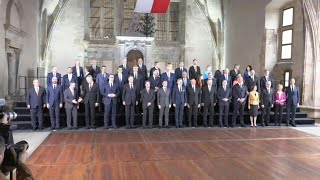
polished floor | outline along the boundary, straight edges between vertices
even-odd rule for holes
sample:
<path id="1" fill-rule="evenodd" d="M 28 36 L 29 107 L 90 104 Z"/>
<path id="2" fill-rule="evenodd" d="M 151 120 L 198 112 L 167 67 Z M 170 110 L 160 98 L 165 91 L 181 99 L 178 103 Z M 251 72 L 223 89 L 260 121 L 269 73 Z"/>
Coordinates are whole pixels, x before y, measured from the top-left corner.
<path id="1" fill-rule="evenodd" d="M 81 132 L 53 132 L 48 136 L 29 158 L 28 164 L 37 180 L 71 180 L 86 180 L 125 179 L 129 180 L 142 179 L 194 179 L 198 180 L 215 179 L 247 180 L 254 179 L 260 180 L 267 179 L 273 180 L 278 179 L 320 179 L 320 137 L 290 128 L 262 128 L 256 129 L 245 128 L 241 129 L 206 129 L 132 130 Z"/>

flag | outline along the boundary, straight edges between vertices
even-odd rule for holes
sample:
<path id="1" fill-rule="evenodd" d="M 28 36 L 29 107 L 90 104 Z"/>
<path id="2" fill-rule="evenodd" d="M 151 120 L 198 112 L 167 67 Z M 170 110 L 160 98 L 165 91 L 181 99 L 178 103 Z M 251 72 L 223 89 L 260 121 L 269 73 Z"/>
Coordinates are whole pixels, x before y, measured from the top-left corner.
<path id="1" fill-rule="evenodd" d="M 143 13 L 164 13 L 164 15 L 167 11 L 170 3 L 170 0 L 137 0 L 137 1 L 134 12 Z"/>

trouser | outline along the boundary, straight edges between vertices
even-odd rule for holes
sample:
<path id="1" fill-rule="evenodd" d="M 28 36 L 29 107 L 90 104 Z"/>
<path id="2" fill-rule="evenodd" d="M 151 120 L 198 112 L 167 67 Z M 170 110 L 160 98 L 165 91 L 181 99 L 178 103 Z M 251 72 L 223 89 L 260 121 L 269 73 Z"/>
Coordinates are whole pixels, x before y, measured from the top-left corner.
<path id="1" fill-rule="evenodd" d="M 38 121 L 38 126 L 39 128 L 43 128 L 43 110 L 41 105 L 39 108 L 39 106 L 35 108 L 31 108 L 30 110 L 31 118 L 32 126 L 34 129 L 37 128 L 37 119 Z"/>
<path id="2" fill-rule="evenodd" d="M 178 126 L 182 126 L 183 122 L 184 108 L 184 104 L 179 104 L 181 105 L 176 105 L 175 110 L 175 125 Z"/>
<path id="3" fill-rule="evenodd" d="M 85 103 L 85 115 L 86 127 L 89 127 L 90 125 L 93 126 L 95 125 L 95 103 Z"/>
<path id="4" fill-rule="evenodd" d="M 236 123 L 236 118 L 237 120 L 238 111 L 240 114 L 240 124 L 243 125 L 244 125 L 244 110 L 245 102 L 241 103 L 235 102 L 233 106 L 233 110 L 232 123 L 233 127 Z"/>
<path id="5" fill-rule="evenodd" d="M 71 128 L 72 126 L 72 119 L 73 121 L 73 127 L 76 128 L 77 128 L 77 108 L 78 107 L 74 106 L 71 108 L 66 108 L 65 111 L 66 109 L 67 119 L 67 124 L 68 128 Z"/>
<path id="6" fill-rule="evenodd" d="M 207 106 L 204 106 L 203 117 L 203 125 L 206 126 L 207 126 L 207 121 L 208 113 L 210 110 L 209 119 L 209 125 L 212 126 L 214 125 L 214 105 L 211 104 Z M 221 123 L 220 125 L 222 125 Z"/>
<path id="7" fill-rule="evenodd" d="M 229 104 L 225 104 L 227 105 L 219 105 L 219 124 L 222 124 L 223 112 L 224 114 L 224 125 L 227 126 L 228 126 L 228 122 L 229 110 Z"/>
<path id="8" fill-rule="evenodd" d="M 291 104 L 287 104 L 287 118 L 286 120 L 288 125 L 291 120 L 291 124 L 294 125 L 295 125 L 295 116 L 297 107 L 298 106 L 292 103 Z"/>
<path id="9" fill-rule="evenodd" d="M 133 104 L 129 105 L 125 105 L 126 122 L 126 127 L 130 127 L 134 126 L 134 121 L 135 105 Z"/>
<path id="10" fill-rule="evenodd" d="M 56 104 L 58 103 L 54 104 L 53 106 L 50 106 L 49 111 L 51 124 L 51 128 L 55 128 L 59 129 L 60 127 L 60 109 L 59 105 L 61 104 Z"/>
<path id="11" fill-rule="evenodd" d="M 142 123 L 143 127 L 146 127 L 147 115 L 149 115 L 149 127 L 152 128 L 153 122 L 153 116 L 154 106 L 152 105 L 148 107 L 144 107 L 143 110 L 143 121 Z"/>
<path id="12" fill-rule="evenodd" d="M 165 126 L 168 126 L 169 120 L 169 107 L 161 107 L 159 113 L 159 126 L 162 126 L 163 122 L 163 114 L 165 117 Z"/>
<path id="13" fill-rule="evenodd" d="M 262 119 L 261 123 L 264 124 L 265 122 L 268 126 L 270 120 L 270 116 L 271 106 L 269 105 L 265 105 L 263 109 L 262 107 L 262 113 L 261 115 Z"/>
<path id="14" fill-rule="evenodd" d="M 111 102 L 110 104 L 106 105 L 105 104 L 104 113 L 104 127 L 107 128 L 109 124 L 109 121 L 110 113 L 111 111 L 111 115 L 112 127 L 115 128 L 116 128 L 116 116 L 117 106 L 116 102 L 115 104 Z"/>
<path id="15" fill-rule="evenodd" d="M 195 104 L 191 105 L 190 104 L 189 111 L 188 115 L 189 115 L 188 119 L 189 127 L 191 126 L 191 120 L 193 114 L 194 118 L 193 124 L 196 128 L 197 127 L 197 123 L 198 109 L 198 105 Z"/>
<path id="16" fill-rule="evenodd" d="M 275 105 L 275 115 L 274 113 L 275 117 L 275 123 L 278 124 L 276 123 L 281 124 L 282 122 L 282 118 L 283 110 L 284 106 L 280 105 Z"/>
<path id="17" fill-rule="evenodd" d="M 79 77 L 77 77 L 77 81 L 78 81 L 77 85 L 76 89 L 77 87 L 78 94 L 81 94 L 81 88 L 80 87 L 82 83 L 83 78 Z"/>

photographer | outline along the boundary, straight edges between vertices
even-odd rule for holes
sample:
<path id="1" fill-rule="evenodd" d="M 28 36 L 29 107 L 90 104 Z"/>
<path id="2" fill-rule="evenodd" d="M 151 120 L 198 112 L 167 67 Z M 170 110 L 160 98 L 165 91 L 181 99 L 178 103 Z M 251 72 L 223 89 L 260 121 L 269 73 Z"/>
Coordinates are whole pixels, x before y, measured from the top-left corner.
<path id="1" fill-rule="evenodd" d="M 18 156 L 14 148 L 10 148 L 11 153 L 13 158 L 16 163 L 17 161 L 16 172 L 16 179 L 19 180 L 32 180 L 34 179 L 30 170 L 26 165 L 25 163 L 27 159 L 28 155 L 27 150 L 26 152 L 27 146 L 24 146 L 24 147 Z M 5 157 L 6 143 L 4 137 L 0 136 L 0 164 L 2 164 Z M 0 123 L 3 124 L 8 124 L 9 122 L 7 115 L 7 114 L 0 110 Z M 0 172 L 0 180 L 6 180 L 6 177 L 4 173 L 2 172 Z M 2 170 L 7 168 L 5 167 L 1 167 Z"/>

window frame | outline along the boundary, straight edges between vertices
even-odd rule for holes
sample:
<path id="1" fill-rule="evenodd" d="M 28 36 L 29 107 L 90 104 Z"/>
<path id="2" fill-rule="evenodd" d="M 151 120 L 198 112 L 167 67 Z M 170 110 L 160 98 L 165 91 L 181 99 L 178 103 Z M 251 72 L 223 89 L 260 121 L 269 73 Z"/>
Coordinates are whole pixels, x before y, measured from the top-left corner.
<path id="1" fill-rule="evenodd" d="M 280 22 L 279 34 L 280 38 L 279 39 L 279 57 L 279 61 L 286 62 L 291 62 L 292 60 L 293 51 L 294 37 L 294 31 L 295 17 L 294 19 L 295 13 L 294 11 L 295 9 L 293 5 L 291 5 L 281 9 L 281 17 L 279 24 Z M 289 9 L 292 9 L 293 13 L 292 19 L 292 23 L 293 24 L 284 26 L 283 24 L 284 12 Z M 283 32 L 290 30 L 292 31 L 291 38 L 291 43 L 283 43 Z M 283 54 L 283 47 L 288 46 L 288 45 L 292 45 L 291 46 L 290 58 L 282 58 Z"/>

